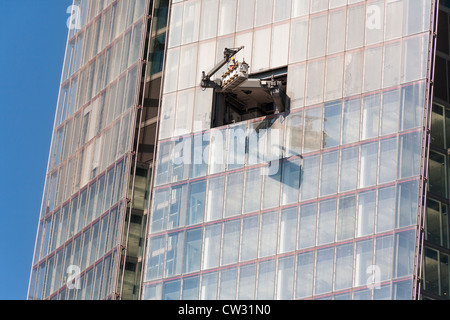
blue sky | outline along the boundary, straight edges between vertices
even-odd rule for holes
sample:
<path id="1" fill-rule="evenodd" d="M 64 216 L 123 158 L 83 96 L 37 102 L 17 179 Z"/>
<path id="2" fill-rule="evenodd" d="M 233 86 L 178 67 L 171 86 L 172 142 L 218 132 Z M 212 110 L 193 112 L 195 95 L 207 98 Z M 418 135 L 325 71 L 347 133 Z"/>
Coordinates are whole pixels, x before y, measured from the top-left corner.
<path id="1" fill-rule="evenodd" d="M 44 184 L 54 118 L 68 31 L 66 23 L 69 16 L 66 12 L 67 7 L 72 4 L 72 0 L 0 0 L 0 153 L 0 240 L 0 300 L 19 300 L 26 299 L 28 284 Z"/>

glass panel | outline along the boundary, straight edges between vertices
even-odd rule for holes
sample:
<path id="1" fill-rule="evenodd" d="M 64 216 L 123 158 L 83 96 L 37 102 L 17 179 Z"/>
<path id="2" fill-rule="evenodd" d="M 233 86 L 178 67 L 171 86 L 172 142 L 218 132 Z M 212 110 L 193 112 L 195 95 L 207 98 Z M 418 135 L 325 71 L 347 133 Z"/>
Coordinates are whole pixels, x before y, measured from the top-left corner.
<path id="1" fill-rule="evenodd" d="M 256 215 L 243 218 L 242 227 L 242 237 L 240 245 L 240 252 L 239 250 L 240 257 L 240 261 L 245 261 L 254 259 L 257 257 L 258 247 L 258 241 L 259 219 L 259 215 Z"/>
<path id="2" fill-rule="evenodd" d="M 380 104 L 380 97 L 379 93 L 374 95 L 370 95 L 363 98 L 362 113 L 361 135 L 361 139 L 363 140 L 377 137 L 378 135 L 379 122 Z"/>
<path id="3" fill-rule="evenodd" d="M 261 197 L 261 193 L 262 173 L 260 168 L 256 168 L 246 172 L 245 184 L 244 199 L 244 213 L 252 212 L 260 210 Z"/>
<path id="4" fill-rule="evenodd" d="M 342 97 L 343 83 L 342 79 L 343 77 L 344 59 L 344 55 L 335 55 L 327 57 L 326 71 L 325 84 L 324 100 L 329 101 L 334 99 L 338 99 Z"/>
<path id="5" fill-rule="evenodd" d="M 334 290 L 340 290 L 349 288 L 352 286 L 353 252 L 353 244 L 347 244 L 336 247 L 336 261 L 334 285 Z"/>
<path id="6" fill-rule="evenodd" d="M 340 102 L 336 103 L 325 105 L 324 112 L 324 122 L 323 127 L 324 135 L 323 148 L 334 147 L 339 145 L 340 137 L 341 115 L 341 103 Z"/>
<path id="7" fill-rule="evenodd" d="M 161 278 L 163 274 L 164 254 L 165 240 L 165 236 L 150 239 L 149 250 L 147 261 L 147 266 L 145 279 L 148 281 L 154 279 Z"/>
<path id="8" fill-rule="evenodd" d="M 231 33 L 235 31 L 236 19 L 236 12 L 237 0 L 223 0 L 220 2 L 219 13 L 219 19 L 218 34 L 219 36 Z"/>
<path id="9" fill-rule="evenodd" d="M 166 249 L 165 268 L 165 272 L 164 276 L 167 277 L 173 276 L 181 273 L 182 258 L 183 252 L 183 244 L 184 232 L 176 232 L 178 233 L 169 234 L 167 238 Z M 191 254 L 196 252 L 190 251 Z M 195 233 L 190 235 L 196 235 Z M 186 251 L 188 250 L 186 245 Z M 186 255 L 186 259 L 188 258 Z"/>
<path id="10" fill-rule="evenodd" d="M 307 51 L 308 29 L 308 18 L 304 18 L 306 19 L 294 20 L 291 23 L 291 34 L 290 45 L 289 62 L 294 63 L 304 61 L 306 60 Z M 309 1 L 303 1 L 301 2 L 307 2 L 309 5 Z"/>
<path id="11" fill-rule="evenodd" d="M 227 217 L 238 215 L 241 213 L 241 209 L 243 181 L 243 172 L 238 172 L 236 173 L 232 173 L 227 176 L 227 184 L 225 204 L 225 211 L 224 216 Z"/>
<path id="12" fill-rule="evenodd" d="M 240 31 L 252 28 L 253 26 L 255 11 L 255 0 L 239 0 L 238 8 L 237 13 L 237 31 Z"/>
<path id="13" fill-rule="evenodd" d="M 200 295 L 200 299 L 205 300 L 215 300 L 217 296 L 218 275 L 217 272 L 209 273 L 202 275 L 201 290 Z"/>
<path id="14" fill-rule="evenodd" d="M 210 178 L 208 181 L 207 199 L 206 214 L 206 221 L 210 221 L 222 218 L 223 201 L 224 191 L 224 176 L 219 176 L 214 178 Z"/>
<path id="15" fill-rule="evenodd" d="M 279 300 L 289 300 L 293 299 L 294 283 L 294 270 L 295 256 L 291 256 L 287 257 L 278 259 L 277 277 L 277 281 L 276 294 L 275 298 Z"/>
<path id="16" fill-rule="evenodd" d="M 367 271 L 369 267 L 373 265 L 372 259 L 373 255 L 373 240 L 364 240 L 356 243 L 355 255 L 354 270 L 354 286 L 356 287 L 364 285 L 367 285 L 368 278 Z"/>
<path id="17" fill-rule="evenodd" d="M 221 271 L 220 274 L 219 295 L 219 299 L 222 300 L 234 300 L 235 298 L 236 292 L 236 288 L 237 272 L 236 268 L 232 268 L 230 269 L 226 269 Z"/>
<path id="18" fill-rule="evenodd" d="M 418 224 L 418 213 L 419 185 L 419 181 L 419 180 L 402 183 L 397 185 L 397 210 L 396 227 L 399 228 Z"/>
<path id="19" fill-rule="evenodd" d="M 269 256 L 276 253 L 277 245 L 277 228 L 278 216 L 277 212 L 269 212 L 271 213 L 266 213 L 261 216 L 261 232 L 259 242 L 259 257 Z"/>
<path id="20" fill-rule="evenodd" d="M 155 191 L 153 208 L 152 212 L 152 216 L 151 231 L 154 232 L 160 231 L 166 228 L 166 222 L 168 211 L 169 203 L 168 205 L 169 195 L 169 189 L 161 189 Z"/>
<path id="21" fill-rule="evenodd" d="M 380 184 L 392 181 L 396 179 L 397 159 L 397 137 L 389 139 L 383 140 L 380 141 L 379 178 L 379 182 Z"/>
<path id="22" fill-rule="evenodd" d="M 208 39 L 216 36 L 217 32 L 217 28 L 218 22 L 217 17 L 219 5 L 219 0 L 202 0 L 202 7 L 200 29 L 200 40 Z"/>
<path id="23" fill-rule="evenodd" d="M 278 253 L 283 253 L 287 252 L 294 251 L 296 247 L 296 234 L 298 222 L 297 221 L 297 207 L 292 207 L 294 208 L 282 209 L 280 219 L 279 234 Z"/>
<path id="24" fill-rule="evenodd" d="M 186 221 L 186 216 L 187 194 L 187 184 L 179 184 L 181 185 L 176 185 L 171 188 L 169 202 L 168 224 L 167 229 L 173 229 L 185 225 L 185 221 L 188 225 L 189 224 L 194 223 L 190 220 L 193 219 L 190 217 L 187 222 Z"/>
<path id="25" fill-rule="evenodd" d="M 221 224 L 217 224 L 215 225 L 209 226 L 205 228 L 205 235 L 203 248 L 202 269 L 207 269 L 219 266 L 219 258 L 220 250 L 217 249 L 220 243 L 221 238 L 222 230 Z"/>
<path id="26" fill-rule="evenodd" d="M 262 209 L 272 208 L 279 205 L 280 195 L 280 188 L 281 170 L 279 170 L 280 161 L 271 161 L 271 167 L 265 167 L 265 172 L 269 174 L 264 175 L 264 179 Z M 278 171 L 276 173 L 272 174 L 275 169 Z"/>
<path id="27" fill-rule="evenodd" d="M 188 208 L 187 225 L 195 224 L 203 222 L 205 207 L 205 196 L 206 182 L 207 181 L 203 180 L 198 182 L 192 183 L 190 185 L 188 203 Z"/>
<path id="28" fill-rule="evenodd" d="M 395 187 L 389 187 L 385 188 L 379 189 L 378 196 L 378 206 L 376 222 L 376 230 L 378 233 L 384 231 L 390 230 L 394 228 L 395 214 Z"/>
<path id="29" fill-rule="evenodd" d="M 361 145 L 360 164 L 360 168 L 359 187 L 362 188 L 368 187 L 376 184 L 377 167 L 378 159 L 378 142 L 373 142 L 375 143 L 370 143 Z"/>
<path id="30" fill-rule="evenodd" d="M 360 99 L 352 99 L 344 102 L 343 116 L 342 135 L 342 141 L 341 139 L 342 144 L 352 143 L 358 141 L 359 135 L 360 111 Z"/>
<path id="31" fill-rule="evenodd" d="M 317 250 L 316 260 L 314 294 L 317 295 L 333 291 L 332 290 L 333 266 L 334 248 L 326 248 L 328 249 Z"/>
<path id="32" fill-rule="evenodd" d="M 421 154 L 422 138 L 422 132 L 413 132 L 403 135 L 401 135 L 399 139 L 398 162 L 398 178 L 405 178 L 417 175 L 420 173 Z"/>
<path id="33" fill-rule="evenodd" d="M 283 205 L 293 203 L 298 201 L 299 194 L 300 180 L 300 172 L 301 160 L 297 158 L 298 159 L 287 160 L 283 161 L 282 176 L 282 181 L 281 204 Z"/>
<path id="34" fill-rule="evenodd" d="M 366 235 L 372 234 L 374 231 L 374 227 L 375 207 L 376 201 L 375 199 L 376 195 L 376 191 L 366 191 L 368 192 L 363 192 L 358 195 L 357 219 L 356 224 L 356 236 L 359 237 Z"/>
<path id="35" fill-rule="evenodd" d="M 345 33 L 346 21 L 346 10 L 340 10 L 336 11 L 329 11 L 328 32 L 328 43 L 327 50 L 328 54 L 331 54 L 344 51 L 345 43 L 345 39 L 346 31 Z"/>
<path id="36" fill-rule="evenodd" d="M 224 224 L 223 235 L 222 251 L 221 258 L 221 265 L 225 265 L 229 264 L 236 263 L 238 259 L 238 250 L 235 249 L 239 247 L 240 220 L 235 220 L 233 221 L 227 222 Z"/>
<path id="37" fill-rule="evenodd" d="M 376 238 L 375 245 L 375 260 L 374 264 L 380 270 L 374 270 L 377 272 L 374 276 L 376 281 L 384 281 L 388 280 L 392 278 L 392 273 L 393 251 L 393 235 L 388 236 Z"/>
<path id="38" fill-rule="evenodd" d="M 321 181 L 320 179 L 320 195 L 323 196 L 333 194 L 337 192 L 338 167 L 339 161 L 339 151 L 334 151 L 332 152 L 322 153 Z"/>
<path id="39" fill-rule="evenodd" d="M 305 127 L 304 145 L 303 152 L 305 153 L 318 150 L 322 143 L 322 138 L 323 134 L 321 126 L 322 124 L 322 108 L 312 108 L 314 109 L 305 110 L 305 122 L 304 129 Z"/>
<path id="40" fill-rule="evenodd" d="M 249 265 L 245 265 L 241 266 L 239 271 L 238 296 L 238 300 L 254 300 L 255 291 L 256 269 L 256 264 L 251 264 Z"/>
<path id="41" fill-rule="evenodd" d="M 199 285 L 199 276 L 195 276 L 195 277 L 184 278 L 183 280 L 182 293 L 182 300 L 196 300 L 198 299 Z"/>
<path id="42" fill-rule="evenodd" d="M 174 280 L 172 281 L 164 282 L 163 286 L 162 299 L 163 300 L 179 300 L 180 296 L 180 280 Z"/>
<path id="43" fill-rule="evenodd" d="M 392 90 L 384 93 L 383 96 L 382 108 L 381 117 L 381 135 L 384 135 L 396 132 L 398 131 L 399 109 L 399 90 Z"/>
<path id="44" fill-rule="evenodd" d="M 295 298 L 304 298 L 312 296 L 314 264 L 314 252 L 308 252 L 297 255 L 297 265 L 295 291 Z"/>
<path id="45" fill-rule="evenodd" d="M 318 218 L 317 245 L 321 245 L 327 243 L 333 242 L 335 240 L 336 208 L 336 199 L 321 201 L 319 204 Z"/>
<path id="46" fill-rule="evenodd" d="M 309 35 L 310 33 L 309 42 L 309 53 L 308 58 L 311 59 L 323 56 L 325 55 L 326 44 L 327 40 L 327 14 L 322 14 L 324 15 L 311 16 L 310 24 L 310 28 Z"/>
<path id="47" fill-rule="evenodd" d="M 351 238 L 354 236 L 355 226 L 355 216 L 356 200 L 354 195 L 350 195 L 352 196 L 342 197 L 339 199 L 339 203 L 337 223 L 337 233 L 336 240 L 339 241 Z"/>
<path id="48" fill-rule="evenodd" d="M 270 260 L 268 261 L 260 262 L 258 268 L 258 281 L 257 288 L 256 299 L 261 300 L 269 300 L 273 299 L 274 293 L 275 271 L 275 260 Z"/>
<path id="49" fill-rule="evenodd" d="M 185 247 L 184 251 L 184 255 L 183 272 L 187 273 L 197 271 L 200 269 L 202 233 L 202 228 L 186 231 Z"/>
<path id="50" fill-rule="evenodd" d="M 298 244 L 298 249 L 306 248 L 309 247 L 314 246 L 315 242 L 316 234 L 316 213 L 317 207 L 316 202 L 312 204 L 302 205 L 300 208 L 299 229 Z"/>
<path id="51" fill-rule="evenodd" d="M 359 156 L 358 153 L 359 149 L 356 145 L 355 147 L 345 148 L 347 149 L 341 149 L 340 171 L 339 182 L 339 191 L 341 192 L 348 191 L 356 189 L 357 184 L 358 164 L 358 160 Z"/>

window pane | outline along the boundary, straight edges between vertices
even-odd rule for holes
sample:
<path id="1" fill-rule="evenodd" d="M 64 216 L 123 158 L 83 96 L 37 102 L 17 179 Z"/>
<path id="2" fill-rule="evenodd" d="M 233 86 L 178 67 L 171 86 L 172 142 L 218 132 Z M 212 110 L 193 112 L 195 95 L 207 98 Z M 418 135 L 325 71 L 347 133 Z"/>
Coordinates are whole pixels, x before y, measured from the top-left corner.
<path id="1" fill-rule="evenodd" d="M 236 263 L 238 259 L 238 250 L 235 249 L 239 247 L 240 220 L 240 219 L 224 223 L 223 237 L 222 250 L 221 261 L 221 265 L 225 265 L 229 264 Z"/>
<path id="2" fill-rule="evenodd" d="M 277 235 L 277 228 L 278 216 L 277 212 L 273 212 L 269 213 L 262 214 L 261 221 L 261 232 L 259 242 L 259 257 L 263 257 L 272 255 L 276 253 Z"/>
<path id="3" fill-rule="evenodd" d="M 227 184 L 225 206 L 225 211 L 224 216 L 227 217 L 235 216 L 240 214 L 242 209 L 241 205 L 242 199 L 243 177 L 243 172 L 238 172 L 236 173 L 232 173 L 227 176 Z"/>
<path id="4" fill-rule="evenodd" d="M 236 268 L 233 268 L 229 269 L 225 269 L 220 272 L 219 296 L 218 298 L 221 300 L 234 300 L 235 298 L 236 292 L 236 288 L 237 272 Z"/>
<path id="5" fill-rule="evenodd" d="M 183 272 L 187 273 L 189 272 L 198 271 L 200 268 L 201 251 L 202 229 L 197 229 L 191 230 L 186 232 L 185 246 L 184 253 L 184 257 Z"/>
<path id="6" fill-rule="evenodd" d="M 376 229 L 377 233 L 384 231 L 391 230 L 394 228 L 395 214 L 395 187 L 388 187 L 386 188 L 379 189 L 378 196 L 378 206 L 377 215 L 376 222 L 377 220 Z"/>
<path id="7" fill-rule="evenodd" d="M 360 174 L 359 187 L 364 188 L 370 186 L 377 184 L 376 183 L 378 152 L 378 142 L 373 142 L 375 143 L 370 143 L 362 145 L 361 144 L 360 165 Z"/>
<path id="8" fill-rule="evenodd" d="M 358 160 L 359 156 L 358 153 L 359 149 L 356 145 L 356 147 L 352 147 L 341 150 L 340 170 L 339 187 L 340 192 L 348 191 L 356 189 L 357 184 L 358 164 Z"/>
<path id="9" fill-rule="evenodd" d="M 378 136 L 379 121 L 380 105 L 380 97 L 379 93 L 374 95 L 370 95 L 363 98 L 362 113 L 361 138 L 363 140 L 373 138 Z"/>
<path id="10" fill-rule="evenodd" d="M 196 300 L 198 299 L 199 281 L 199 276 L 195 276 L 195 277 L 184 278 L 183 280 L 182 293 L 182 300 Z"/>
<path id="11" fill-rule="evenodd" d="M 224 191 L 224 176 L 217 176 L 219 177 L 212 178 L 208 180 L 207 202 L 206 213 L 206 221 L 210 221 L 222 218 L 223 201 Z"/>
<path id="12" fill-rule="evenodd" d="M 168 235 L 167 240 L 166 246 L 165 271 L 165 277 L 173 276 L 181 273 L 181 269 L 183 252 L 183 244 L 184 232 L 180 232 Z"/>
<path id="13" fill-rule="evenodd" d="M 399 102 L 400 98 L 399 94 L 399 90 L 393 90 L 384 93 L 383 96 L 382 108 L 381 119 L 381 135 L 384 135 L 396 132 L 398 131 L 399 111 Z"/>
<path id="14" fill-rule="evenodd" d="M 376 202 L 375 198 L 376 194 L 375 191 L 368 191 L 359 194 L 358 197 L 357 218 L 356 227 L 356 236 L 359 237 L 363 236 L 368 235 L 374 232 L 374 228 L 375 206 Z"/>
<path id="15" fill-rule="evenodd" d="M 352 280 L 353 258 L 353 244 L 347 244 L 336 247 L 336 258 L 335 281 L 334 290 L 340 290 L 350 288 L 352 285 Z"/>
<path id="16" fill-rule="evenodd" d="M 242 226 L 242 237 L 240 245 L 240 261 L 245 261 L 254 259 L 257 257 L 258 241 L 259 220 L 259 216 L 251 216 L 243 219 Z"/>
<path id="17" fill-rule="evenodd" d="M 324 153 L 323 152 L 322 157 L 321 177 L 320 184 L 320 194 L 321 196 L 333 194 L 337 192 L 338 165 L 339 163 L 339 152 L 337 151 L 330 152 Z"/>
<path id="18" fill-rule="evenodd" d="M 391 279 L 392 275 L 393 243 L 393 235 L 377 238 L 376 237 L 375 246 L 375 260 L 374 264 L 379 268 L 379 275 L 375 275 L 375 279 L 379 281 L 385 281 Z"/>
<path id="19" fill-rule="evenodd" d="M 203 248 L 202 269 L 207 269 L 217 267 L 219 264 L 219 257 L 220 251 L 216 249 L 219 247 L 221 238 L 221 224 L 218 224 L 206 227 L 205 228 L 205 235 Z"/>
<path id="20" fill-rule="evenodd" d="M 324 126 L 323 124 L 324 137 L 323 148 L 334 147 L 339 145 L 340 138 L 341 116 L 341 102 L 325 105 L 324 112 Z"/>
<path id="21" fill-rule="evenodd" d="M 187 225 L 195 224 L 203 222 L 205 206 L 205 196 L 206 180 L 196 182 L 190 184 L 189 195 L 188 202 L 189 200 L 188 209 Z"/>
<path id="22" fill-rule="evenodd" d="M 343 118 L 342 133 L 342 144 L 346 144 L 351 143 L 358 141 L 359 135 L 360 111 L 360 99 L 352 99 L 344 102 Z"/>
<path id="23" fill-rule="evenodd" d="M 356 202 L 355 196 L 351 195 L 353 196 L 341 197 L 339 200 L 339 205 L 337 225 L 337 241 L 339 241 L 351 238 L 354 236 L 355 224 L 355 214 Z"/>
<path id="24" fill-rule="evenodd" d="M 277 278 L 276 299 L 281 300 L 289 300 L 293 299 L 294 281 L 294 268 L 295 256 L 289 256 L 291 257 L 281 258 L 278 261 Z"/>
<path id="25" fill-rule="evenodd" d="M 398 178 L 405 178 L 414 176 L 419 175 L 420 171 L 421 156 L 422 136 L 422 132 L 414 132 L 402 135 L 401 135 L 399 140 L 398 161 Z"/>
<path id="26" fill-rule="evenodd" d="M 279 237 L 278 252 L 283 253 L 287 252 L 294 251 L 296 247 L 296 240 L 295 242 L 296 237 L 297 225 L 298 225 L 297 220 L 297 206 L 292 208 L 284 209 L 281 211 Z"/>
<path id="27" fill-rule="evenodd" d="M 297 266 L 295 294 L 295 298 L 304 298 L 312 296 L 313 275 L 314 267 L 314 252 L 308 252 L 306 253 L 302 253 L 297 256 Z"/>
<path id="28" fill-rule="evenodd" d="M 372 259 L 373 255 L 373 240 L 364 240 L 356 243 L 355 257 L 354 268 L 354 286 L 356 287 L 364 285 L 367 285 L 368 276 L 367 273 L 368 268 L 373 265 Z"/>
<path id="29" fill-rule="evenodd" d="M 187 184 L 177 185 L 172 187 L 169 202 L 169 206 L 168 229 L 173 229 L 185 225 L 186 216 L 187 196 Z"/>
<path id="30" fill-rule="evenodd" d="M 240 267 L 239 273 L 238 296 L 238 300 L 254 300 L 255 290 L 256 270 L 256 266 L 254 263 L 249 265 L 245 265 Z"/>
<path id="31" fill-rule="evenodd" d="M 263 198 L 262 205 L 262 209 L 271 208 L 279 205 L 280 195 L 279 196 L 280 190 L 280 186 L 281 170 L 279 170 L 280 161 L 271 161 L 271 167 L 264 167 L 265 171 L 269 174 L 264 175 Z M 274 174 L 271 174 L 273 169 L 278 171 Z"/>
<path id="32" fill-rule="evenodd" d="M 274 293 L 275 271 L 275 260 L 268 260 L 270 261 L 260 262 L 258 268 L 258 279 L 257 292 L 256 299 L 261 300 L 269 300 L 273 299 Z"/>
<path id="33" fill-rule="evenodd" d="M 313 155 L 315 156 L 305 157 L 302 162 L 303 162 L 301 174 L 300 191 L 300 200 L 306 200 L 316 198 L 318 193 L 318 187 L 319 165 L 319 155 Z"/>
<path id="34" fill-rule="evenodd" d="M 315 242 L 316 232 L 316 213 L 317 207 L 316 202 L 312 204 L 303 205 L 300 207 L 299 230 L 298 245 L 298 249 L 306 248 L 309 247 L 314 246 Z"/>
<path id="35" fill-rule="evenodd" d="M 260 210 L 261 197 L 261 193 L 262 173 L 260 168 L 255 168 L 257 169 L 250 170 L 246 172 L 245 184 L 244 199 L 244 213 L 252 212 Z"/>
<path id="36" fill-rule="evenodd" d="M 393 138 L 389 139 L 383 140 L 380 141 L 379 178 L 379 184 L 386 183 L 392 181 L 396 179 L 397 159 L 397 138 Z"/>
<path id="37" fill-rule="evenodd" d="M 217 272 L 213 272 L 211 273 L 203 274 L 202 277 L 200 299 L 205 300 L 214 300 L 217 298 L 217 294 L 218 276 Z"/>
<path id="38" fill-rule="evenodd" d="M 282 193 L 281 197 L 282 197 L 281 201 L 282 205 L 293 203 L 298 201 L 299 194 L 300 180 L 300 169 L 301 159 L 293 159 L 291 160 L 287 160 L 283 161 L 282 176 Z"/>

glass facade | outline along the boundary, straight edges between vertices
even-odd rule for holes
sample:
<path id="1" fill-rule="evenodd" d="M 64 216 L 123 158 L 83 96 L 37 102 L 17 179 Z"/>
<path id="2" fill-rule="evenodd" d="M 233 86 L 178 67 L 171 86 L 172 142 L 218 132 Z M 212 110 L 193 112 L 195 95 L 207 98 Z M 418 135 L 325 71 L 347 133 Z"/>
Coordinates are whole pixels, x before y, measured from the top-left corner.
<path id="1" fill-rule="evenodd" d="M 450 10 L 444 1 L 407 0 L 74 0 L 74 6 L 79 9 L 80 27 L 69 32 L 29 287 L 28 299 L 162 299 L 166 300 L 265 299 L 343 299 L 366 300 L 397 299 L 448 299 L 450 247 L 448 165 L 450 133 L 450 94 L 448 90 L 449 32 Z M 241 48 L 235 60 L 248 62 L 250 80 L 281 79 L 287 107 L 264 116 L 253 111 L 255 103 L 241 95 L 201 87 L 202 74 L 223 59 L 224 48 Z M 241 99 L 244 115 L 219 118 L 218 105 Z M 270 107 L 265 99 L 257 103 L 265 110 Z M 224 65 L 212 80 L 228 69 Z"/>
<path id="2" fill-rule="evenodd" d="M 417 0 L 384 1 L 338 0 L 302 1 L 292 0 L 174 0 L 171 4 L 154 179 L 143 281 L 142 299 L 417 299 L 424 189 L 424 176 L 427 156 L 428 122 L 433 42 L 435 1 Z M 199 87 L 202 70 L 209 69 L 222 59 L 223 48 L 246 46 L 235 58 L 250 64 L 250 74 L 261 74 L 283 69 L 287 74 L 286 92 L 290 99 L 290 109 L 278 114 L 229 123 L 212 129 L 213 90 Z M 430 250 L 424 253 L 425 258 L 444 263 L 448 257 Z M 446 207 L 439 203 L 438 220 Z"/>
<path id="3" fill-rule="evenodd" d="M 128 197 L 130 190 L 135 190 L 130 178 L 135 160 L 132 153 L 136 122 L 139 114 L 140 76 L 144 67 L 143 54 L 148 22 L 149 0 L 105 0 L 99 1 L 75 0 L 72 7 L 78 28 L 70 28 L 53 133 L 52 141 L 28 295 L 28 299 L 114 299 L 122 293 L 125 264 L 124 247 L 131 251 L 131 237 L 127 231 L 131 229 L 126 213 L 130 207 Z"/>

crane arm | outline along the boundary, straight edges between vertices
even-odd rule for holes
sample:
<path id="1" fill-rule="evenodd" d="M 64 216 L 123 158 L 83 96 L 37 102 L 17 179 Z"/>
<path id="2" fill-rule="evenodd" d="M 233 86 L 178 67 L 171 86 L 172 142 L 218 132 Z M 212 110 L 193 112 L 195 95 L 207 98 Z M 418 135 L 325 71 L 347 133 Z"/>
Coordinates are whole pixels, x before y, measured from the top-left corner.
<path id="1" fill-rule="evenodd" d="M 224 51 L 224 59 L 222 60 L 207 73 L 207 75 L 203 70 L 202 75 L 202 87 L 210 87 L 210 85 L 208 85 L 211 81 L 211 77 L 216 73 L 225 65 L 230 61 L 232 57 L 233 57 L 245 47 L 243 46 L 242 46 L 238 48 L 225 48 Z"/>

